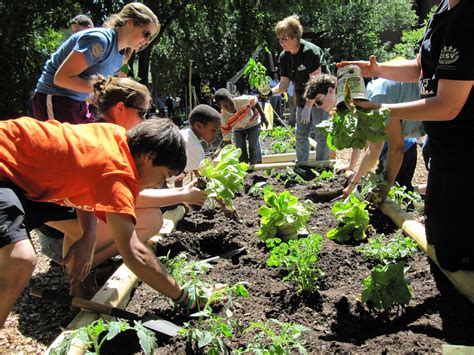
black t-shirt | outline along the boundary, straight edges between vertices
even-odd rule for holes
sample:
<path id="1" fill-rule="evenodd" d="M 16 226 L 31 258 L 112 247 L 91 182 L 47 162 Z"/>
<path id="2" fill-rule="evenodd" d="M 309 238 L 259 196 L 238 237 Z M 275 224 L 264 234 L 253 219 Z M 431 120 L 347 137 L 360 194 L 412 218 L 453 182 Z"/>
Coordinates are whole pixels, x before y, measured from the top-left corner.
<path id="1" fill-rule="evenodd" d="M 304 106 L 306 101 L 303 96 L 304 94 L 306 84 L 309 79 L 309 75 L 321 66 L 322 66 L 322 73 L 327 73 L 328 71 L 326 62 L 324 59 L 324 53 L 322 49 L 314 44 L 301 39 L 299 52 L 293 55 L 290 52 L 284 51 L 280 54 L 280 73 L 282 77 L 288 77 L 290 81 L 294 82 L 295 87 L 296 103 L 299 106 Z"/>
<path id="2" fill-rule="evenodd" d="M 420 80 L 420 93 L 422 98 L 437 96 L 438 79 L 459 80 L 474 80 L 474 46 L 471 41 L 474 36 L 474 1 L 464 0 L 448 11 L 448 0 L 445 0 L 438 8 L 426 31 L 421 43 L 421 56 L 422 74 Z M 465 162 L 471 160 L 474 154 L 474 92 L 473 88 L 462 110 L 454 120 L 437 122 L 428 120 L 424 122 L 425 129 L 428 134 L 432 156 L 431 169 L 435 170 L 454 169 L 462 169 Z"/>

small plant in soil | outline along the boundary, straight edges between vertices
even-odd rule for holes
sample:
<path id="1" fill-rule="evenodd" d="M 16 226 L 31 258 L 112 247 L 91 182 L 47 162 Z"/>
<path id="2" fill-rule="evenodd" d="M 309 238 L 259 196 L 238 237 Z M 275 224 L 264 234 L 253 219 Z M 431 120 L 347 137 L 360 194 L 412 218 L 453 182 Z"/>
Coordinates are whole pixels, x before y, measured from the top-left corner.
<path id="1" fill-rule="evenodd" d="M 135 331 L 138 337 L 140 345 L 145 354 L 152 354 L 157 347 L 156 338 L 152 331 L 143 327 L 140 321 L 134 321 L 134 326 L 130 326 L 126 321 L 113 321 L 109 322 L 99 319 L 99 320 L 73 331 L 65 337 L 59 346 L 52 350 L 51 354 L 62 355 L 68 354 L 71 348 L 79 346 L 87 351 L 86 354 L 100 354 L 101 349 L 105 342 L 110 341 L 119 334 L 126 331 L 131 330 Z"/>
<path id="2" fill-rule="evenodd" d="M 270 256 L 267 262 L 267 266 L 274 267 L 279 267 L 288 272 L 288 273 L 282 280 L 293 282 L 297 285 L 297 293 L 317 291 L 318 287 L 318 281 L 323 274 L 322 270 L 317 266 L 318 254 L 321 250 L 322 246 L 322 236 L 315 234 L 310 234 L 308 237 L 284 242 L 277 238 L 268 239 L 266 243 L 270 250 Z"/>
<path id="3" fill-rule="evenodd" d="M 246 347 L 233 352 L 236 353 L 271 354 L 292 354 L 294 353 L 307 354 L 307 350 L 305 348 L 305 340 L 301 339 L 301 334 L 309 329 L 299 324 L 282 322 L 276 319 L 270 319 L 265 322 L 252 322 L 244 332 L 252 332 L 256 333 Z"/>
<path id="4" fill-rule="evenodd" d="M 256 197 L 262 197 L 262 199 L 264 195 L 263 190 L 265 185 L 267 185 L 267 182 L 263 181 L 259 181 L 261 182 L 256 182 L 249 190 L 249 195 Z"/>
<path id="5" fill-rule="evenodd" d="M 367 203 L 360 200 L 351 193 L 348 201 L 336 202 L 332 207 L 333 214 L 339 223 L 338 227 L 329 230 L 326 235 L 328 239 L 340 242 L 347 242 L 351 240 L 358 242 L 362 241 L 366 239 L 366 232 L 369 226 L 369 214 L 366 209 Z"/>
<path id="6" fill-rule="evenodd" d="M 389 310 L 395 306 L 403 305 L 407 305 L 412 297 L 413 293 L 405 277 L 406 273 L 405 263 L 402 261 L 396 264 L 392 263 L 384 265 L 377 265 L 371 270 L 371 274 L 362 281 L 363 288 L 362 297 L 362 302 L 366 303 L 371 309 L 375 309 L 379 311 Z"/>
<path id="7" fill-rule="evenodd" d="M 290 239 L 296 239 L 301 235 L 307 236 L 309 233 L 307 227 L 307 221 L 312 213 L 316 212 L 315 204 L 308 200 L 301 203 L 296 196 L 287 191 L 278 193 L 273 192 L 271 185 L 264 188 L 264 198 L 265 204 L 259 208 L 258 212 L 261 217 L 260 226 L 258 233 L 259 238 L 263 241 L 276 237 L 286 241 Z"/>
<path id="8" fill-rule="evenodd" d="M 325 181 L 326 182 L 332 180 L 330 179 L 334 179 L 335 175 L 333 171 L 329 170 L 324 170 L 320 172 L 319 172 L 315 169 L 311 169 L 311 171 L 315 176 L 315 177 L 312 181 L 313 185 L 316 186 L 320 186 L 321 184 L 321 182 Z"/>
<path id="9" fill-rule="evenodd" d="M 269 86 L 271 79 L 267 74 L 267 70 L 264 65 L 257 61 L 253 58 L 250 58 L 244 71 L 244 76 L 248 78 L 249 85 L 263 94 L 267 95 L 270 90 L 270 86 Z"/>
<path id="10" fill-rule="evenodd" d="M 224 213 L 229 216 L 236 215 L 235 209 L 232 203 L 235 193 L 239 192 L 243 187 L 244 179 L 249 166 L 247 163 L 239 162 L 239 158 L 241 155 L 241 150 L 232 145 L 226 145 L 221 152 L 221 159 L 214 165 L 208 158 L 203 161 L 198 169 L 199 174 L 205 179 L 205 189 L 209 199 L 214 201 L 223 207 Z"/>
<path id="11" fill-rule="evenodd" d="M 306 180 L 293 169 L 290 167 L 286 167 L 286 168 L 283 172 L 279 169 L 272 169 L 270 175 L 271 176 L 280 181 L 283 182 L 283 183 L 285 187 L 289 187 L 293 186 L 297 184 L 306 184 L 307 182 Z"/>
<path id="12" fill-rule="evenodd" d="M 237 320 L 233 319 L 234 308 L 239 297 L 248 297 L 249 293 L 245 286 L 245 283 L 237 283 L 232 286 L 214 293 L 202 310 L 190 316 L 200 318 L 195 322 L 184 323 L 184 328 L 180 331 L 180 335 L 186 338 L 192 343 L 199 348 L 207 347 L 207 354 L 228 354 L 229 352 L 225 339 L 230 340 L 235 336 L 241 333 L 243 327 Z M 223 307 L 224 316 L 214 313 L 210 305 L 220 303 Z"/>
<path id="13" fill-rule="evenodd" d="M 388 197 L 392 199 L 402 210 L 407 211 L 410 207 L 414 207 L 417 203 L 421 202 L 421 195 L 415 192 L 411 191 L 406 191 L 406 186 L 399 186 L 398 183 L 392 187 L 388 193 Z"/>
<path id="14" fill-rule="evenodd" d="M 266 130 L 261 132 L 261 138 L 264 139 L 268 137 L 274 138 L 275 139 L 279 141 L 287 141 L 290 139 L 295 139 L 295 130 L 293 127 L 289 127 L 277 126 L 270 130 Z"/>
<path id="15" fill-rule="evenodd" d="M 409 257 L 418 251 L 416 242 L 411 238 L 406 236 L 400 231 L 398 231 L 395 236 L 387 240 L 383 234 L 381 234 L 369 239 L 367 244 L 356 247 L 356 251 L 364 255 L 366 259 L 372 262 L 383 265 L 400 261 Z"/>

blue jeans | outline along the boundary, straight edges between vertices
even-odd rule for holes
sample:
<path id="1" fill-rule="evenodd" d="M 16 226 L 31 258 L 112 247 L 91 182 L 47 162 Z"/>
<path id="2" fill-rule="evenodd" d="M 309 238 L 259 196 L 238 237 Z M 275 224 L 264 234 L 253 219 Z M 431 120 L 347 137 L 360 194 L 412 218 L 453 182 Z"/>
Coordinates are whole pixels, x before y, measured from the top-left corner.
<path id="1" fill-rule="evenodd" d="M 313 104 L 311 111 L 311 119 L 309 124 L 301 124 L 301 115 L 303 107 L 298 106 L 296 112 L 296 130 L 295 134 L 296 138 L 296 150 L 297 162 L 303 163 L 308 161 L 310 149 L 309 139 L 311 128 L 325 120 L 329 119 L 329 114 L 321 109 L 317 109 Z M 318 128 L 314 128 L 316 145 L 316 160 L 329 160 L 329 149 L 326 138 Z"/>
<path id="2" fill-rule="evenodd" d="M 233 135 L 234 143 L 236 147 L 241 149 L 242 153 L 239 160 L 242 162 L 246 162 L 252 164 L 262 163 L 262 153 L 260 137 L 261 128 L 260 124 L 257 125 L 246 129 L 238 130 L 234 130 Z M 248 150 L 247 147 L 247 140 L 248 142 Z"/>

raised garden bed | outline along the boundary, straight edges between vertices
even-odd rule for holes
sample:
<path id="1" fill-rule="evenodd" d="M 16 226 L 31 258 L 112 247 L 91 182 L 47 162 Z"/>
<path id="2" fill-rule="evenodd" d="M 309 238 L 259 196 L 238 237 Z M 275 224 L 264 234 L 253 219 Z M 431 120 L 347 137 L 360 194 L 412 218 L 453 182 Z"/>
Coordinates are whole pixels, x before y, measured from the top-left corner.
<path id="1" fill-rule="evenodd" d="M 369 273 L 370 266 L 356 250 L 353 244 L 340 244 L 324 238 L 322 251 L 318 255 L 318 264 L 324 273 L 320 280 L 319 291 L 298 293 L 294 284 L 282 280 L 284 273 L 277 268 L 266 267 L 269 251 L 257 236 L 260 218 L 257 211 L 263 203 L 261 197 L 249 196 L 248 191 L 255 182 L 264 180 L 271 184 L 275 192 L 289 190 L 301 200 L 318 194 L 318 190 L 310 185 L 288 185 L 257 170 L 246 177 L 245 191 L 234 200 L 242 222 L 227 219 L 220 212 L 212 210 L 190 211 L 178 225 L 176 232 L 166 237 L 158 247 L 158 254 L 165 255 L 169 250 L 173 256 L 184 250 L 192 258 L 197 260 L 220 254 L 235 247 L 246 246 L 245 252 L 229 260 L 223 259 L 217 261 L 204 279 L 233 284 L 241 281 L 248 282 L 249 298 L 239 298 L 232 317 L 246 327 L 251 322 L 264 322 L 269 319 L 298 324 L 309 329 L 301 335 L 307 352 L 338 352 L 347 351 L 408 353 L 413 352 L 441 353 L 443 344 L 474 345 L 474 339 L 474 306 L 464 297 L 459 294 L 436 266 L 432 265 L 426 255 L 420 252 L 406 261 L 409 266 L 407 275 L 414 293 L 409 305 L 404 308 L 381 315 L 376 315 L 360 302 L 362 287 L 361 282 Z M 140 285 L 126 308 L 133 312 L 143 314 L 148 311 L 181 325 L 190 320 L 186 311 L 174 309 L 165 298 L 145 285 Z M 309 219 L 308 224 L 313 233 L 324 235 L 337 224 L 331 212 L 331 202 L 317 202 L 318 212 Z M 179 337 L 165 341 L 160 340 L 159 354 L 182 353 L 198 353 L 207 351 Z M 376 232 L 392 236 L 399 228 L 378 210 L 370 209 L 370 221 Z M 250 331 L 225 341 L 230 350 L 243 348 L 252 340 Z"/>

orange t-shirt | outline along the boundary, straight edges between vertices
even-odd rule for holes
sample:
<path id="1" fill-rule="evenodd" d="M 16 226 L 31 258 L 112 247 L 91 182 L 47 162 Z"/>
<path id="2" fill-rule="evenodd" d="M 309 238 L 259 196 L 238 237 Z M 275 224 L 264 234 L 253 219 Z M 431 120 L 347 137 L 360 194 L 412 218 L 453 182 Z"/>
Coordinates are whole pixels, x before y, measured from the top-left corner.
<path id="1" fill-rule="evenodd" d="M 105 219 L 105 212 L 129 214 L 135 218 L 135 202 L 140 190 L 139 178 L 133 157 L 128 147 L 125 129 L 114 124 L 100 123 L 77 125 L 63 124 L 55 120 L 44 122 L 27 117 L 0 122 L 0 174 L 24 191 L 30 200 L 54 203 L 96 213 L 99 218 Z"/>

